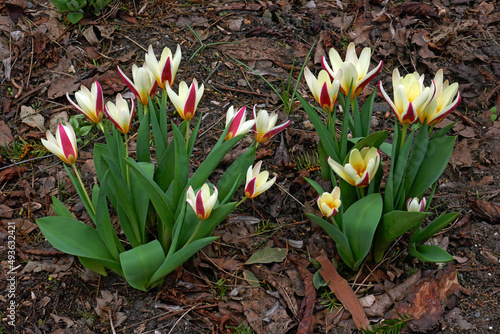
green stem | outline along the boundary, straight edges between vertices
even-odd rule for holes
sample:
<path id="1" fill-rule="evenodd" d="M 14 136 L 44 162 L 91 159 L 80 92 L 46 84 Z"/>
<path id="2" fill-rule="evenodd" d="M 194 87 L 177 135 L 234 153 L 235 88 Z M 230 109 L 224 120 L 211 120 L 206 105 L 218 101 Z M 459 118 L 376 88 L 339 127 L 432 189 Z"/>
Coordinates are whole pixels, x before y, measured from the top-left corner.
<path id="1" fill-rule="evenodd" d="M 125 158 L 128 158 L 128 137 L 126 133 L 124 135 L 125 156 Z M 126 166 L 126 179 L 127 185 L 131 186 L 130 185 L 129 168 L 128 163 Z"/>
<path id="2" fill-rule="evenodd" d="M 236 208 L 237 207 L 244 202 L 247 198 L 248 197 L 243 197 L 243 199 L 238 202 L 235 207 Z"/>
<path id="3" fill-rule="evenodd" d="M 360 190 L 359 191 L 359 195 L 360 199 L 364 197 L 365 195 L 365 191 L 364 189 L 366 188 L 362 187 L 361 187 L 356 189 Z"/>
<path id="4" fill-rule="evenodd" d="M 95 216 L 95 209 L 93 206 L 89 196 L 86 190 L 80 175 L 77 168 L 76 169 L 76 164 L 72 164 L 71 166 L 72 166 L 76 176 L 84 192 L 88 202 L 92 211 L 93 216 Z"/>
<path id="5" fill-rule="evenodd" d="M 406 136 L 408 125 L 409 124 L 403 124 L 402 137 L 401 139 L 400 150 L 401 151 L 405 142 Z"/>
<path id="6" fill-rule="evenodd" d="M 201 225 L 202 221 L 201 219 L 198 223 L 198 224 L 194 232 L 189 239 L 184 245 L 184 247 L 188 245 L 188 244 L 192 242 L 194 237 L 198 231 Z"/>
<path id="7" fill-rule="evenodd" d="M 104 128 L 101 122 L 99 122 L 98 124 L 97 122 L 97 126 L 104 134 L 104 131 L 105 133 Z"/>
<path id="8" fill-rule="evenodd" d="M 189 147 L 189 136 L 190 128 L 189 124 L 190 126 L 190 121 L 185 121 L 187 122 L 186 131 L 186 149 L 190 148 Z"/>

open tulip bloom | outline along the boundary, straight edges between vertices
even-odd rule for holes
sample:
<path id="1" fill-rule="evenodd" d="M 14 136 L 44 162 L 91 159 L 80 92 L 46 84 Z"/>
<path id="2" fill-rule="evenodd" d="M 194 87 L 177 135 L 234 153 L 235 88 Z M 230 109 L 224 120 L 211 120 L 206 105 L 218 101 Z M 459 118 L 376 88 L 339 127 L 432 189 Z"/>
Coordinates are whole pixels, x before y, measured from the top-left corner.
<path id="1" fill-rule="evenodd" d="M 136 97 L 143 106 L 147 106 L 149 102 L 149 96 L 153 97 L 155 93 L 158 86 L 154 76 L 147 66 L 138 67 L 137 65 L 133 64 L 132 69 L 132 81 L 127 77 L 119 67 L 117 67 L 119 73 L 121 77 L 127 86 Z"/>
<path id="2" fill-rule="evenodd" d="M 434 125 L 440 122 L 461 103 L 461 96 L 458 90 L 458 83 L 449 84 L 447 79 L 443 84 L 443 70 L 439 69 L 433 81 L 435 88 L 435 93 L 432 99 L 425 108 L 418 116 L 421 123 L 425 122 L 429 125 Z"/>
<path id="3" fill-rule="evenodd" d="M 328 162 L 333 171 L 348 183 L 352 185 L 360 188 L 368 186 L 376 173 L 380 163 L 380 155 L 376 147 L 371 148 L 365 147 L 360 151 L 357 149 L 353 149 L 350 153 L 349 158 L 349 162 L 343 166 L 338 163 L 329 157 Z"/>
<path id="4" fill-rule="evenodd" d="M 333 189 L 331 193 L 325 192 L 317 198 L 317 204 L 320 210 L 323 215 L 329 218 L 337 214 L 339 209 L 341 205 L 341 192 L 338 186 Z"/>
<path id="5" fill-rule="evenodd" d="M 343 72 L 341 83 L 341 89 L 343 94 L 347 96 L 350 89 L 351 91 L 351 99 L 360 94 L 366 86 L 378 73 L 382 67 L 383 63 L 381 60 L 379 63 L 372 71 L 368 72 L 370 64 L 371 54 L 371 48 L 364 48 L 358 58 L 355 49 L 355 45 L 351 42 L 348 47 L 346 53 L 345 61 L 342 60 L 338 52 L 332 48 L 329 52 L 329 56 L 331 67 L 326 60 L 326 57 L 322 57 L 322 68 L 327 71 L 333 81 L 337 76 L 339 71 Z"/>
<path id="6" fill-rule="evenodd" d="M 424 86 L 424 75 L 419 75 L 417 72 L 409 74 L 402 78 L 397 68 L 393 72 L 392 81 L 393 87 L 394 103 L 385 91 L 382 85 L 382 82 L 379 83 L 380 90 L 383 96 L 399 120 L 404 126 L 414 122 L 418 116 L 431 100 L 434 94 L 434 88 Z"/>
<path id="7" fill-rule="evenodd" d="M 262 161 L 258 161 L 254 167 L 250 166 L 247 171 L 246 179 L 245 194 L 246 198 L 254 198 L 267 190 L 274 184 L 276 180 L 276 176 L 272 179 L 268 181 L 269 176 L 269 172 L 267 171 L 260 172 Z"/>
<path id="8" fill-rule="evenodd" d="M 228 140 L 241 134 L 248 133 L 250 129 L 254 126 L 256 120 L 250 120 L 246 121 L 246 106 L 240 108 L 235 114 L 234 110 L 234 106 L 230 106 L 227 112 L 226 117 L 226 128 L 229 127 L 228 131 L 225 137 L 225 140 Z"/>
<path id="9" fill-rule="evenodd" d="M 67 92 L 66 96 L 69 102 L 80 112 L 84 115 L 91 121 L 95 123 L 100 123 L 103 117 L 104 107 L 104 103 L 103 92 L 101 86 L 96 80 L 91 86 L 91 91 L 86 87 L 82 85 L 80 90 L 75 93 L 76 104 L 71 98 Z"/>
<path id="10" fill-rule="evenodd" d="M 107 102 L 105 110 L 106 114 L 115 126 L 121 133 L 126 134 L 129 132 L 132 123 L 135 110 L 135 103 L 133 99 L 131 100 L 132 106 L 130 109 L 126 100 L 118 93 L 116 97 L 116 102 L 114 105 L 111 101 Z"/>
<path id="11" fill-rule="evenodd" d="M 48 139 L 41 139 L 42 143 L 50 152 L 54 154 L 67 164 L 72 165 L 76 162 L 78 155 L 76 139 L 75 133 L 73 129 L 69 123 L 63 124 L 60 123 L 56 131 L 56 136 L 54 136 L 48 129 L 46 135 Z"/>
<path id="12" fill-rule="evenodd" d="M 181 50 L 179 45 L 178 45 L 174 56 L 171 51 L 168 47 L 164 48 L 161 55 L 160 60 L 158 61 L 153 50 L 152 45 L 150 45 L 147 53 L 145 57 L 145 62 L 147 66 L 150 70 L 154 77 L 158 85 L 161 89 L 165 90 L 167 83 L 172 87 L 181 59 Z"/>
<path id="13" fill-rule="evenodd" d="M 333 111 L 338 94 L 341 83 L 342 75 L 342 70 L 337 71 L 335 79 L 331 80 L 330 76 L 327 71 L 323 70 L 319 72 L 318 78 L 315 77 L 307 67 L 306 67 L 304 71 L 304 76 L 309 87 L 315 99 L 326 112 L 330 113 Z"/>
<path id="14" fill-rule="evenodd" d="M 205 183 L 197 193 L 195 194 L 191 186 L 188 187 L 187 192 L 186 202 L 190 205 L 200 220 L 204 220 L 209 217 L 216 202 L 217 201 L 218 191 L 216 187 L 214 187 L 214 191 L 211 196 L 210 191 L 209 185 Z"/>
<path id="15" fill-rule="evenodd" d="M 180 82 L 179 87 L 179 94 L 176 94 L 169 86 L 165 86 L 170 100 L 176 109 L 179 114 L 184 120 L 189 121 L 193 118 L 204 91 L 204 86 L 202 83 L 199 88 L 196 78 L 195 80 L 194 78 L 192 83 L 189 87 L 184 81 Z"/>
<path id="16" fill-rule="evenodd" d="M 275 125 L 279 116 L 273 111 L 270 116 L 266 110 L 260 110 L 258 114 L 256 112 L 256 105 L 253 108 L 253 116 L 255 120 L 254 130 L 255 134 L 255 138 L 258 143 L 262 143 L 273 137 L 275 135 L 283 130 L 290 124 L 290 120 L 280 125 L 276 126 Z"/>

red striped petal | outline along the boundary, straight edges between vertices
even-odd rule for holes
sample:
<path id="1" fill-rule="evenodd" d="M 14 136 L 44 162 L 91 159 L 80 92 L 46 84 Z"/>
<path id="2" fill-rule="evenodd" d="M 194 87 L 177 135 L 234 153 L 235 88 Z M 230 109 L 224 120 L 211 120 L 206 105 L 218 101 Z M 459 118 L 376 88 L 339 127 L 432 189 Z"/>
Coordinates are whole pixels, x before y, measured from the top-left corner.
<path id="1" fill-rule="evenodd" d="M 199 190 L 196 196 L 196 212 L 197 216 L 201 219 L 205 219 L 205 212 L 204 203 L 201 190 Z"/>
<path id="2" fill-rule="evenodd" d="M 256 179 L 254 176 L 247 184 L 245 190 L 245 196 L 248 198 L 253 198 L 255 193 Z"/>
<path id="3" fill-rule="evenodd" d="M 59 124 L 59 134 L 64 155 L 68 161 L 70 161 L 72 156 L 74 159 L 77 155 L 76 150 L 71 141 L 70 138 L 67 133 L 65 127 L 61 124 Z"/>

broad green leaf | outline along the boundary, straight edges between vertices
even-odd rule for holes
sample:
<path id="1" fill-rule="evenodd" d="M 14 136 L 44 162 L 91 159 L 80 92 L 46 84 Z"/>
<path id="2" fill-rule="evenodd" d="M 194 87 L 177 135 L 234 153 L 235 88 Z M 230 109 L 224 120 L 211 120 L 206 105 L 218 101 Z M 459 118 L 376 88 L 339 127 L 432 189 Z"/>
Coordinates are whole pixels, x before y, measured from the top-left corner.
<path id="1" fill-rule="evenodd" d="M 83 17 L 83 10 L 78 10 L 80 11 L 76 11 L 68 12 L 67 15 L 68 20 L 73 24 L 75 24 L 79 22 Z"/>
<path id="2" fill-rule="evenodd" d="M 185 246 L 170 256 L 168 256 L 160 267 L 153 275 L 150 280 L 151 285 L 163 279 L 170 273 L 180 266 L 191 257 L 198 251 L 209 244 L 217 239 L 217 237 L 209 237 L 207 238 L 199 239 Z"/>
<path id="3" fill-rule="evenodd" d="M 245 263 L 246 265 L 258 263 L 260 264 L 278 262 L 282 262 L 285 258 L 287 254 L 287 250 L 284 248 L 275 248 L 265 247 L 265 248 L 258 250 L 254 253 L 251 256 Z"/>
<path id="4" fill-rule="evenodd" d="M 248 169 L 253 163 L 255 159 L 256 146 L 252 144 L 243 154 L 238 157 L 224 173 L 216 185 L 218 190 L 220 203 L 223 204 L 231 200 L 235 193 L 237 188 L 243 183 L 246 177 L 246 173 Z"/>
<path id="5" fill-rule="evenodd" d="M 397 211 L 393 211 L 383 215 L 380 223 L 376 231 L 374 239 L 373 254 L 374 259 L 376 262 L 380 262 L 391 243 L 406 232 L 421 224 L 424 219 L 430 214 L 427 213 L 419 212 Z"/>
<path id="6" fill-rule="evenodd" d="M 425 122 L 420 128 L 416 135 L 413 143 L 412 148 L 405 171 L 404 189 L 409 190 L 417 173 L 424 158 L 427 150 L 429 139 L 428 127 Z"/>
<path id="7" fill-rule="evenodd" d="M 338 180 L 339 180 L 338 184 L 341 191 L 342 208 L 344 211 L 348 210 L 351 205 L 356 202 L 358 198 L 357 197 L 356 188 L 357 187 L 353 186 L 343 179 L 339 177 Z M 335 184 L 336 183 L 333 178 L 331 183 Z M 333 170 L 330 167 L 331 173 L 332 174 L 334 174 Z"/>
<path id="8" fill-rule="evenodd" d="M 409 190 L 403 186 L 404 177 L 405 177 L 408 166 L 408 159 L 412 146 L 414 135 L 412 132 L 406 139 L 402 147 L 399 151 L 397 157 L 398 157 L 393 170 L 392 181 L 393 179 L 393 193 L 391 193 L 392 197 L 391 199 L 393 204 L 393 209 L 401 209 L 399 206 L 400 201 L 406 199 L 403 195 Z M 389 196 L 386 192 L 385 197 Z"/>
<path id="9" fill-rule="evenodd" d="M 431 245 L 421 245 L 417 246 L 413 243 L 410 243 L 409 248 L 409 254 L 423 262 L 427 262 L 440 263 L 446 262 L 453 261 L 453 257 L 443 249 L 437 246 Z"/>
<path id="10" fill-rule="evenodd" d="M 432 135 L 431 140 L 434 139 L 445 136 L 448 132 L 456 123 L 457 122 L 452 122 L 454 123 L 449 124 L 438 131 Z"/>
<path id="11" fill-rule="evenodd" d="M 51 0 L 51 2 L 59 11 L 64 12 L 69 11 L 68 4 L 67 6 L 68 2 L 67 0 Z"/>
<path id="12" fill-rule="evenodd" d="M 163 192 L 167 190 L 174 178 L 174 172 L 176 164 L 175 161 L 175 145 L 170 144 L 166 150 L 165 154 L 158 159 L 158 165 L 155 171 L 154 180 L 158 185 Z"/>
<path id="13" fill-rule="evenodd" d="M 327 156 L 331 156 L 333 160 L 340 162 L 339 154 L 339 150 L 336 143 L 334 138 L 335 134 L 328 130 L 316 112 L 303 97 L 297 94 L 297 98 L 301 103 L 316 131 L 317 132 Z"/>
<path id="14" fill-rule="evenodd" d="M 168 132 L 164 130 L 160 124 L 160 115 L 159 117 L 160 112 L 156 106 L 156 104 L 152 102 L 151 97 L 149 97 L 149 106 L 151 106 L 150 110 L 151 116 L 150 114 L 151 125 L 154 141 L 156 153 L 157 158 L 163 157 L 165 153 L 168 146 Z"/>
<path id="15" fill-rule="evenodd" d="M 256 277 L 252 272 L 248 270 L 244 270 L 243 272 L 243 276 L 246 281 L 252 286 L 256 287 L 260 287 L 260 285 L 259 281 Z"/>
<path id="16" fill-rule="evenodd" d="M 410 241 L 416 244 L 420 244 L 426 242 L 430 238 L 447 226 L 457 218 L 459 214 L 457 213 L 450 213 L 446 214 L 442 214 L 423 229 L 415 233 L 411 236 Z"/>
<path id="17" fill-rule="evenodd" d="M 365 137 L 369 135 L 370 129 L 373 110 L 374 99 L 375 99 L 377 89 L 376 87 L 367 99 L 366 99 L 361 111 L 361 122 L 363 129 L 363 133 L 361 134 Z"/>
<path id="18" fill-rule="evenodd" d="M 311 214 L 306 214 L 307 216 L 323 228 L 330 236 L 336 244 L 338 252 L 342 259 L 350 268 L 354 268 L 354 256 L 351 249 L 348 238 L 336 227 L 323 219 Z"/>
<path id="19" fill-rule="evenodd" d="M 147 291 L 151 276 L 155 273 L 165 260 L 165 256 L 162 248 L 158 240 L 154 240 L 148 243 L 138 246 L 120 254 L 120 258 L 125 278 L 130 285 L 135 288 L 143 291 Z"/>
<path id="20" fill-rule="evenodd" d="M 327 283 L 321 275 L 319 270 L 313 275 L 313 283 L 316 289 L 318 290 L 322 287 L 324 287 L 328 286 L 328 281 Z"/>
<path id="21" fill-rule="evenodd" d="M 105 267 L 100 263 L 90 258 L 83 257 L 79 257 L 80 262 L 81 262 L 84 267 L 103 276 L 107 276 L 107 273 Z"/>
<path id="22" fill-rule="evenodd" d="M 353 269 L 357 269 L 368 253 L 371 247 L 374 235 L 381 218 L 383 206 L 382 198 L 379 193 L 375 193 L 362 198 L 351 205 L 349 209 L 344 213 L 343 222 L 344 233 L 349 241 L 350 246 L 355 259 L 355 265 Z"/>
<path id="23" fill-rule="evenodd" d="M 139 229 L 141 236 L 141 240 L 146 241 L 146 222 L 148 215 L 148 211 L 150 203 L 149 193 L 144 184 L 137 176 L 136 174 L 129 171 L 130 187 L 129 187 L 132 197 L 135 210 L 137 216 L 137 220 Z M 141 162 L 137 165 L 151 178 L 153 178 L 154 172 L 154 163 L 149 163 Z"/>
<path id="24" fill-rule="evenodd" d="M 173 202 L 174 206 L 178 206 L 180 198 L 182 198 L 185 192 L 187 187 L 186 185 L 188 181 L 188 174 L 189 168 L 187 168 L 188 164 L 188 159 L 186 149 L 186 143 L 183 136 L 179 130 L 172 121 L 172 130 L 174 134 L 175 156 L 176 167 L 174 170 L 174 191 Z"/>
<path id="25" fill-rule="evenodd" d="M 37 223 L 46 239 L 56 248 L 61 251 L 69 254 L 81 257 L 85 257 L 100 261 L 107 267 L 117 272 L 121 271 L 119 262 L 115 261 L 105 245 L 96 229 L 74 219 L 66 217 L 55 216 L 39 218 Z"/>
<path id="26" fill-rule="evenodd" d="M 198 134 L 202 119 L 203 119 L 202 115 L 204 114 L 200 113 L 198 120 L 195 126 L 192 130 L 191 133 L 191 137 L 190 135 L 187 148 L 187 155 L 189 159 L 191 157 L 195 142 Z"/>
<path id="27" fill-rule="evenodd" d="M 305 177 L 304 178 L 314 189 L 320 196 L 325 192 L 321 186 L 315 181 L 309 178 Z"/>
<path id="28" fill-rule="evenodd" d="M 74 219 L 75 218 L 70 211 L 66 207 L 63 203 L 54 196 L 52 198 L 53 202 L 52 207 L 53 211 L 55 212 L 57 216 L 61 216 Z"/>
<path id="29" fill-rule="evenodd" d="M 451 157 L 453 150 L 456 137 L 444 136 L 446 137 L 440 137 L 429 141 L 427 151 L 418 172 L 408 193 L 408 198 L 413 197 L 419 197 L 440 177 L 447 165 Z"/>

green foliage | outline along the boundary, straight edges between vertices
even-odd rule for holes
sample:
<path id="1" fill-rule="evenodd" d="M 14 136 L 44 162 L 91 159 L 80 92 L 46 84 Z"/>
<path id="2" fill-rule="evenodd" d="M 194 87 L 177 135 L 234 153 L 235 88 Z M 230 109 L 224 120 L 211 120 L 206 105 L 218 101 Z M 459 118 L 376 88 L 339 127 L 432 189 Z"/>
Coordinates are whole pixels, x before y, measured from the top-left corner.
<path id="1" fill-rule="evenodd" d="M 497 113 L 497 109 L 496 107 L 492 107 L 490 110 L 491 114 L 490 118 L 492 122 L 496 121 L 498 117 Z"/>
<path id="2" fill-rule="evenodd" d="M 401 330 L 405 329 L 408 321 L 412 320 L 411 315 L 402 314 L 402 315 L 398 313 L 396 318 L 388 320 L 384 320 L 379 324 L 371 326 L 371 329 L 362 329 L 364 334 L 400 334 Z"/>
<path id="3" fill-rule="evenodd" d="M 83 18 L 84 14 L 88 13 L 92 13 L 96 15 L 100 14 L 102 9 L 106 7 L 112 0 L 55 0 L 51 0 L 52 4 L 60 11 L 65 13 L 69 21 L 74 24 L 79 22 Z"/>
<path id="4" fill-rule="evenodd" d="M 237 326 L 239 327 L 230 326 L 226 326 L 226 329 L 231 329 L 233 334 L 255 334 L 256 332 L 249 326 L 245 325 L 242 323 Z"/>
<path id="5" fill-rule="evenodd" d="M 320 297 L 323 300 L 319 303 L 328 309 L 330 313 L 341 306 L 343 305 L 336 299 L 334 294 L 331 290 L 327 289 L 323 289 L 325 290 L 321 292 Z"/>

